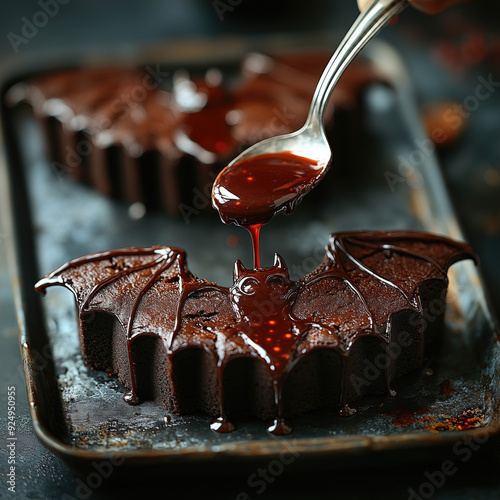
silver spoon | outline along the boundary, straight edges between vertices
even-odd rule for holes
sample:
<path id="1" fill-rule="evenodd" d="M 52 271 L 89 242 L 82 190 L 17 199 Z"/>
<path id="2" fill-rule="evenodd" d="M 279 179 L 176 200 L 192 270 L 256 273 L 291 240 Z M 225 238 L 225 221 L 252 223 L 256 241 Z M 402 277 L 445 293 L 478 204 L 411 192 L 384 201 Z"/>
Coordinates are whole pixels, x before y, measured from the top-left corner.
<path id="1" fill-rule="evenodd" d="M 324 113 L 330 96 L 335 86 L 346 68 L 358 53 L 378 32 L 385 24 L 408 5 L 408 0 L 373 0 L 358 17 L 338 47 L 325 69 L 315 90 L 306 122 L 299 130 L 289 134 L 269 138 L 254 145 L 243 152 L 224 168 L 215 181 L 212 193 L 213 206 L 218 209 L 221 215 L 228 200 L 227 191 L 221 190 L 221 186 L 227 178 L 228 173 L 234 174 L 236 170 L 235 165 L 254 156 L 272 153 L 289 152 L 296 156 L 310 159 L 318 173 L 314 176 L 314 180 L 303 185 L 296 185 L 297 202 L 320 181 L 328 170 L 331 162 L 332 152 L 325 135 L 324 128 Z M 231 193 L 232 199 L 236 196 Z"/>

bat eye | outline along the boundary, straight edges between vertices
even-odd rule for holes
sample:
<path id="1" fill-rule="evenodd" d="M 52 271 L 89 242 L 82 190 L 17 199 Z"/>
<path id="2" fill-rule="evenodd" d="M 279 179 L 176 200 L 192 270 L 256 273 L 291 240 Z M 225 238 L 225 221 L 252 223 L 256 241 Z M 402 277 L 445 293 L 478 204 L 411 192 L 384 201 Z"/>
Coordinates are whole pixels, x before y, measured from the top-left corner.
<path id="1" fill-rule="evenodd" d="M 268 278 L 267 282 L 271 289 L 276 290 L 278 290 L 283 289 L 287 287 L 287 283 L 284 277 L 283 277 L 279 275 L 273 275 Z"/>
<path id="2" fill-rule="evenodd" d="M 258 280 L 252 277 L 247 277 L 242 280 L 239 286 L 240 289 L 242 293 L 246 295 L 250 295 L 254 294 L 258 285 Z"/>

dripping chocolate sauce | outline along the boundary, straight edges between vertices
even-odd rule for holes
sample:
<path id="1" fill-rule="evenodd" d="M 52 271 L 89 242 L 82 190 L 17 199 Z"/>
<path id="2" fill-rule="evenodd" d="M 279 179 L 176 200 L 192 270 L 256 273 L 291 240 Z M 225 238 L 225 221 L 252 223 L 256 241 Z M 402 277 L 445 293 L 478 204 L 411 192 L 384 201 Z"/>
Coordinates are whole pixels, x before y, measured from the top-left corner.
<path id="1" fill-rule="evenodd" d="M 214 183 L 212 194 L 213 205 L 218 211 L 222 221 L 227 224 L 232 223 L 247 229 L 251 235 L 255 269 L 260 269 L 260 257 L 259 238 L 261 228 L 279 213 L 291 214 L 303 197 L 322 175 L 323 167 L 315 160 L 295 155 L 290 152 L 282 152 L 257 155 L 235 163 L 225 168 L 219 175 Z"/>

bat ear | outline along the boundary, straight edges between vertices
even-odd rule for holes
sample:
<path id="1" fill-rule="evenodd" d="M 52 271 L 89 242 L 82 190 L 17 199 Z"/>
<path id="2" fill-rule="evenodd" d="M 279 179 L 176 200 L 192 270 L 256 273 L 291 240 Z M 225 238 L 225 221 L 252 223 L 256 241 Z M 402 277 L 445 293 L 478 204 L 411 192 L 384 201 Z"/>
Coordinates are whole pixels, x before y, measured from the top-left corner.
<path id="1" fill-rule="evenodd" d="M 237 260 L 235 263 L 233 273 L 233 281 L 236 282 L 240 277 L 240 276 L 244 274 L 246 270 L 240 260 Z"/>
<path id="2" fill-rule="evenodd" d="M 281 256 L 279 254 L 275 253 L 274 263 L 274 267 L 275 267 L 282 270 L 288 274 L 288 271 L 287 266 L 285 262 Z"/>

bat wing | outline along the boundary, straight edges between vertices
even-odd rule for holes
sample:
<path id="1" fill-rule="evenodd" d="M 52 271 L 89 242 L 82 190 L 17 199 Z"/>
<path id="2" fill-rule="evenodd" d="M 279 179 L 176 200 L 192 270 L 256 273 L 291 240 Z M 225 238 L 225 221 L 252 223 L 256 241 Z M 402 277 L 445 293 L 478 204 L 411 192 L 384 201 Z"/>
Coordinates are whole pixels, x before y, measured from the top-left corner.
<path id="1" fill-rule="evenodd" d="M 227 296 L 226 289 L 198 278 L 188 270 L 185 251 L 172 247 L 153 247 L 151 248 L 128 248 L 93 254 L 68 262 L 39 281 L 34 288 L 39 292 L 45 293 L 46 288 L 56 285 L 64 286 L 73 292 L 81 315 L 96 312 L 104 312 L 112 315 L 119 321 L 129 340 L 142 335 L 157 335 L 163 338 L 170 350 L 177 335 L 190 327 L 202 330 L 204 321 L 217 313 L 217 309 L 222 309 L 227 314 L 231 315 L 231 309 L 223 306 Z M 208 294 L 212 300 L 205 300 Z"/>
<path id="2" fill-rule="evenodd" d="M 344 344 L 347 348 L 361 332 L 369 333 L 376 332 L 388 340 L 391 314 L 401 310 L 414 310 L 422 313 L 422 304 L 431 296 L 436 300 L 445 300 L 448 268 L 457 261 L 470 258 L 475 259 L 474 253 L 469 246 L 443 237 L 408 231 L 382 232 L 377 231 L 369 232 L 338 233 L 330 236 L 324 259 L 317 269 L 300 280 L 300 291 L 294 307 L 294 314 L 301 318 L 310 317 L 311 321 L 327 327 L 330 331 L 341 332 Z"/>

